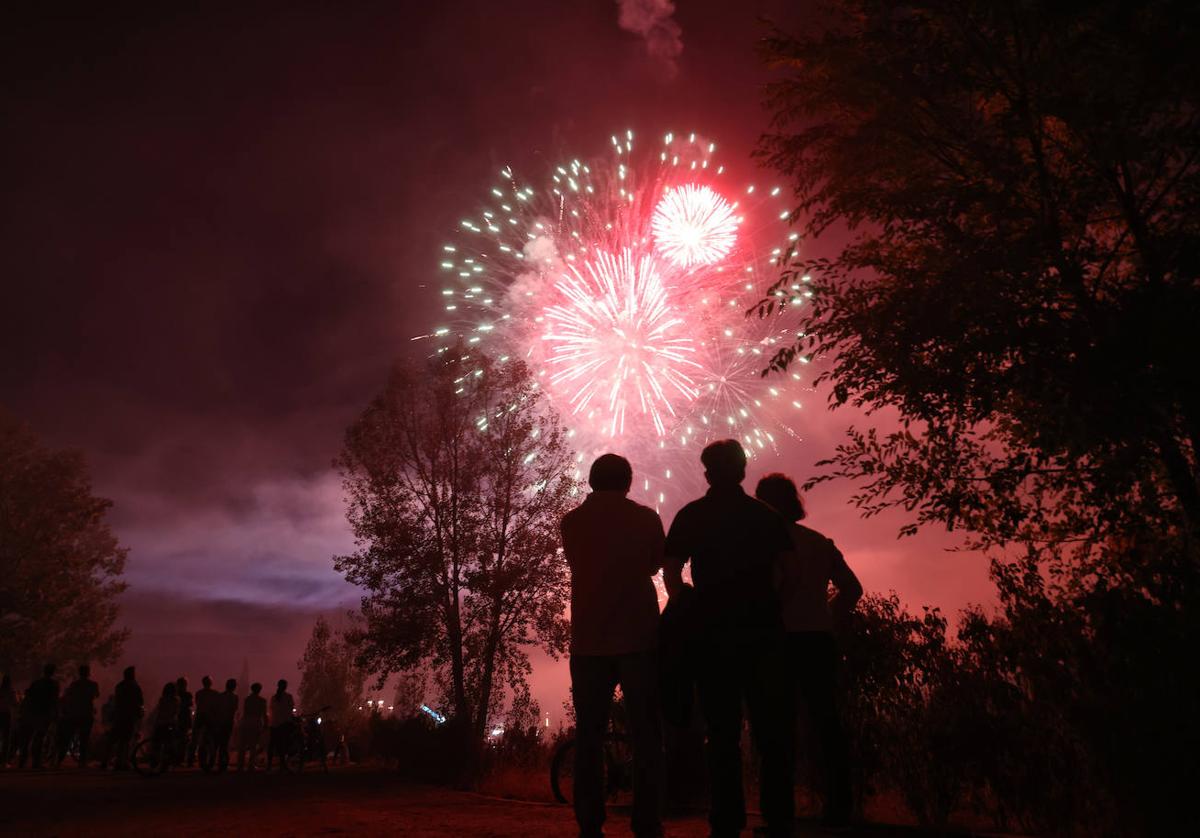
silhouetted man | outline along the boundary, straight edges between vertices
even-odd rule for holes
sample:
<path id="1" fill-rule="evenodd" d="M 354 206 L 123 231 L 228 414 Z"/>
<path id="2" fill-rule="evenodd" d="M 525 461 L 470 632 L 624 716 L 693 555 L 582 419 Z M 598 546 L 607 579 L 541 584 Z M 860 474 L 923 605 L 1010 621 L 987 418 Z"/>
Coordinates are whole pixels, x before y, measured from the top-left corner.
<path id="1" fill-rule="evenodd" d="M 581 505 L 563 517 L 561 529 L 565 557 L 571 569 L 571 641 L 570 668 L 577 725 L 573 806 L 582 837 L 599 836 L 605 819 L 603 749 L 615 686 L 620 683 L 630 728 L 634 758 L 634 802 L 632 825 L 635 836 L 661 835 L 660 806 L 662 762 L 662 734 L 657 705 L 655 648 L 658 616 L 657 594 L 652 579 L 662 565 L 664 539 L 662 522 L 656 512 L 626 498 L 633 474 L 629 462 L 616 454 L 604 454 L 591 465 L 589 480 L 592 491 Z"/>
<path id="2" fill-rule="evenodd" d="M 22 724 L 27 726 L 28 738 L 22 737 L 22 746 L 18 764 L 23 769 L 28 755 L 32 750 L 32 768 L 37 770 L 41 767 L 45 744 L 45 738 L 50 726 L 54 722 L 58 707 L 60 687 L 54 676 L 56 669 L 55 664 L 46 664 L 43 670 L 43 676 L 33 681 L 26 692 L 21 706 Z"/>
<path id="3" fill-rule="evenodd" d="M 822 750 L 825 785 L 824 821 L 830 826 L 845 826 L 850 818 L 851 800 L 848 746 L 837 709 L 835 676 L 838 657 L 834 633 L 835 625 L 842 625 L 863 593 L 862 586 L 833 542 L 822 534 L 798 523 L 807 516 L 793 480 L 779 473 L 766 475 L 756 486 L 755 496 L 772 507 L 787 521 L 795 552 L 780 566 L 779 585 L 788 656 L 795 687 L 803 698 Z M 828 594 L 830 583 L 837 589 L 832 601 Z"/>
<path id="4" fill-rule="evenodd" d="M 270 730 L 267 757 L 267 772 L 271 767 L 273 757 L 278 754 L 282 771 L 288 771 L 286 760 L 294 723 L 294 700 L 287 690 L 288 682 L 284 679 L 279 679 L 277 686 L 277 691 L 270 700 Z"/>
<path id="5" fill-rule="evenodd" d="M 236 693 L 237 683 L 236 679 L 227 679 L 225 686 L 225 690 L 217 696 L 213 728 L 217 750 L 216 755 L 218 770 L 223 772 L 227 769 L 229 762 L 229 741 L 231 737 L 238 704 L 238 697 Z"/>
<path id="6" fill-rule="evenodd" d="M 84 767 L 87 761 L 88 749 L 96 712 L 95 702 L 99 695 L 99 688 L 96 682 L 90 679 L 90 667 L 86 664 L 78 666 L 78 678 L 68 686 L 63 695 L 58 726 L 58 759 L 60 763 L 65 757 L 73 738 L 78 737 L 79 743 L 79 766 Z"/>
<path id="7" fill-rule="evenodd" d="M 191 749 L 191 733 L 193 725 L 194 697 L 188 688 L 189 684 L 186 677 L 180 676 L 176 681 L 176 696 L 180 702 L 180 707 L 176 729 L 176 734 L 180 742 L 185 743 L 185 751 Z"/>
<path id="8" fill-rule="evenodd" d="M 243 709 L 239 732 L 238 772 L 245 768 L 246 751 L 250 751 L 249 770 L 253 771 L 259 752 L 262 737 L 267 721 L 267 700 L 261 696 L 262 684 L 256 682 L 251 685 L 251 694 L 247 696 L 243 704 Z"/>
<path id="9" fill-rule="evenodd" d="M 218 692 L 212 688 L 212 678 L 206 675 L 202 679 L 202 688 L 196 692 L 194 697 L 195 711 L 193 722 L 193 732 L 188 752 L 187 764 L 192 766 L 197 750 L 204 748 L 206 737 L 210 748 L 203 749 L 209 753 L 202 752 L 201 759 L 206 767 L 215 754 L 210 750 L 214 740 L 213 724 L 217 709 Z"/>
<path id="10" fill-rule="evenodd" d="M 123 678 L 114 689 L 112 725 L 110 732 L 111 749 L 110 754 L 114 760 L 114 769 L 121 770 L 127 768 L 131 747 L 136 736 L 138 726 L 144 714 L 144 699 L 142 690 L 136 679 L 135 667 L 129 666 L 123 671 Z"/>
<path id="11" fill-rule="evenodd" d="M 700 455 L 710 487 L 705 496 L 686 505 L 675 517 L 667 537 L 664 579 L 670 596 L 677 596 L 685 587 L 680 571 L 691 560 L 700 638 L 698 689 L 707 730 L 711 795 L 710 823 L 713 837 L 736 836 L 746 823 L 740 746 L 743 698 L 748 710 L 752 734 L 761 757 L 761 805 L 769 835 L 792 835 L 794 816 L 793 788 L 794 714 L 790 705 L 779 601 L 774 585 L 776 565 L 791 551 L 791 542 L 783 520 L 766 505 L 746 494 L 740 485 L 745 476 L 746 456 L 738 441 L 724 440 L 708 445 Z"/>

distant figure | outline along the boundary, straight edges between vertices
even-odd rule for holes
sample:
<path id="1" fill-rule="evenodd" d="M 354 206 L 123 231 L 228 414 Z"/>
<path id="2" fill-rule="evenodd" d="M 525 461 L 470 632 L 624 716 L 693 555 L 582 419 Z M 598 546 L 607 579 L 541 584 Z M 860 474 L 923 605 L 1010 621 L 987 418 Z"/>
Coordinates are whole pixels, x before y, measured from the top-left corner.
<path id="1" fill-rule="evenodd" d="M 123 679 L 116 686 L 114 692 L 112 716 L 112 726 L 109 733 L 110 741 L 109 757 L 113 758 L 115 770 L 125 770 L 128 766 L 130 751 L 136 737 L 138 725 L 144 714 L 144 701 L 142 689 L 136 680 L 136 667 L 130 666 L 123 671 Z"/>
<path id="2" fill-rule="evenodd" d="M 227 679 L 224 691 L 217 696 L 213 728 L 216 744 L 216 756 L 218 771 L 223 772 L 227 770 L 229 763 L 229 745 L 239 701 L 236 691 L 237 685 L 236 679 Z"/>
<path id="3" fill-rule="evenodd" d="M 17 698 L 9 674 L 5 673 L 0 679 L 0 767 L 7 767 L 11 753 L 14 723 L 14 714 L 17 708 Z"/>
<path id="4" fill-rule="evenodd" d="M 829 825 L 840 826 L 849 823 L 851 804 L 848 746 L 838 713 L 835 676 L 838 657 L 834 633 L 835 626 L 843 623 L 862 595 L 862 586 L 832 541 L 816 531 L 799 524 L 807 515 L 793 480 L 777 472 L 764 477 L 756 487 L 756 497 L 771 506 L 787 521 L 795 552 L 780 568 L 780 597 L 791 670 L 821 744 L 825 781 L 825 808 L 823 820 Z M 837 590 L 831 602 L 828 594 L 830 582 Z"/>
<path id="5" fill-rule="evenodd" d="M 175 741 L 180 703 L 177 694 L 177 686 L 175 682 L 167 682 L 164 686 L 160 697 L 153 713 L 154 720 L 153 731 L 153 737 L 156 742 L 164 742 L 171 743 Z"/>
<path id="6" fill-rule="evenodd" d="M 620 684 L 628 717 L 634 757 L 634 801 L 631 826 L 636 836 L 661 836 L 661 806 L 663 758 L 662 728 L 658 712 L 656 647 L 659 612 L 653 577 L 663 564 L 664 529 L 657 512 L 626 498 L 632 482 L 632 469 L 626 458 L 606 453 L 595 460 L 588 475 L 592 491 L 581 505 L 564 516 L 561 526 L 564 554 L 571 571 L 571 638 L 570 671 L 577 722 L 574 787 L 574 809 L 581 837 L 601 836 L 606 817 L 603 769 L 603 751 L 615 687 Z"/>
<path id="7" fill-rule="evenodd" d="M 245 758 L 249 750 L 249 771 L 254 770 L 267 720 L 267 700 L 261 696 L 262 684 L 255 681 L 251 686 L 251 693 L 244 700 L 239 734 L 238 771 L 242 771 L 246 767 Z"/>
<path id="8" fill-rule="evenodd" d="M 212 678 L 206 675 L 202 679 L 202 688 L 195 693 L 194 699 L 195 709 L 192 734 L 187 751 L 187 763 L 189 767 L 193 765 L 197 750 L 203 745 L 206 737 L 212 742 L 214 734 L 213 723 L 217 710 L 218 692 L 212 688 Z M 207 758 L 212 759 L 213 754 L 209 753 Z"/>
<path id="9" fill-rule="evenodd" d="M 294 700 L 287 690 L 288 682 L 284 679 L 279 679 L 277 686 L 277 690 L 270 700 L 270 730 L 267 755 L 267 769 L 269 773 L 274 755 L 279 756 L 281 770 L 288 771 L 286 759 L 294 722 Z"/>
<path id="10" fill-rule="evenodd" d="M 26 729 L 21 738 L 18 766 L 24 768 L 27 758 L 32 750 L 32 769 L 40 769 L 45 749 L 45 739 L 50 726 L 54 723 L 58 707 L 60 687 L 55 677 L 56 668 L 54 664 L 46 664 L 43 669 L 43 676 L 33 681 L 24 696 L 21 706 L 21 724 Z"/>
<path id="11" fill-rule="evenodd" d="M 790 703 L 779 599 L 775 587 L 775 567 L 791 553 L 791 540 L 783 519 L 762 502 L 748 496 L 740 486 L 745 476 L 746 454 L 737 440 L 721 440 L 706 447 L 700 456 L 710 488 L 705 496 L 684 506 L 676 516 L 667 537 L 663 580 L 672 599 L 685 591 L 681 568 L 691 560 L 699 633 L 697 682 L 701 708 L 707 730 L 711 798 L 710 823 L 713 838 L 738 835 L 746 823 L 741 759 L 742 703 L 745 699 L 753 738 L 761 757 L 760 794 L 768 835 L 791 836 L 793 828 L 794 707 Z"/>
<path id="12" fill-rule="evenodd" d="M 180 702 L 180 710 L 177 723 L 176 734 L 182 742 L 186 743 L 187 748 L 191 748 L 191 733 L 193 726 L 194 700 L 193 695 L 188 688 L 189 684 L 186 677 L 180 676 L 176 681 L 176 695 Z"/>
<path id="13" fill-rule="evenodd" d="M 58 723 L 58 762 L 62 762 L 66 755 L 74 738 L 78 737 L 79 745 L 79 764 L 81 768 L 86 766 L 90 739 L 95 719 L 96 711 L 95 702 L 100 693 L 97 683 L 90 679 L 90 668 L 86 663 L 78 666 L 78 678 L 68 686 L 63 695 Z"/>

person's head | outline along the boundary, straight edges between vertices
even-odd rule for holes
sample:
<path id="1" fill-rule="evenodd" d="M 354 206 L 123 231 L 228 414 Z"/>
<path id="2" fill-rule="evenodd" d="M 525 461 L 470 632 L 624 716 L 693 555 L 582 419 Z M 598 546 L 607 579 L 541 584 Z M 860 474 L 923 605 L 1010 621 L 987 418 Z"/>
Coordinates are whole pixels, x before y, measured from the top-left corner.
<path id="1" fill-rule="evenodd" d="M 131 681 L 135 679 L 135 666 L 129 666 L 124 669 L 123 674 L 124 680 Z"/>
<path id="2" fill-rule="evenodd" d="M 90 677 L 90 666 L 87 664 L 81 664 L 78 668 L 78 677 L 81 679 L 86 679 Z"/>
<path id="3" fill-rule="evenodd" d="M 632 485 L 632 469 L 628 460 L 618 454 L 608 453 L 600 456 L 592 463 L 589 474 L 589 485 L 595 491 L 619 491 L 626 494 Z"/>
<path id="4" fill-rule="evenodd" d="M 790 478 L 781 473 L 774 473 L 764 476 L 758 483 L 754 492 L 757 498 L 770 506 L 788 521 L 800 521 L 806 517 L 806 511 L 795 484 Z"/>
<path id="5" fill-rule="evenodd" d="M 705 447 L 701 454 L 701 461 L 705 468 L 705 477 L 710 485 L 716 487 L 737 486 L 744 480 L 747 460 L 745 451 L 737 440 L 726 439 L 714 442 Z"/>
<path id="6" fill-rule="evenodd" d="M 288 683 L 286 679 L 280 679 L 277 683 L 277 693 L 283 693 L 287 690 Z"/>
<path id="7" fill-rule="evenodd" d="M 237 683 L 236 679 L 230 678 L 225 683 L 225 690 L 228 692 L 232 692 L 236 691 Z"/>
<path id="8" fill-rule="evenodd" d="M 251 691 L 255 696 L 261 693 L 263 687 L 261 683 L 257 682 L 253 682 L 251 686 Z"/>
<path id="9" fill-rule="evenodd" d="M 212 678 L 206 675 L 202 677 L 202 686 L 206 689 L 210 689 L 212 685 Z"/>
<path id="10" fill-rule="evenodd" d="M 56 668 L 55 664 L 51 663 L 46 663 L 43 668 L 43 673 L 44 677 L 48 678 L 52 678 L 55 674 Z"/>
<path id="11" fill-rule="evenodd" d="M 163 686 L 162 697 L 165 699 L 170 699 L 176 697 L 176 686 L 174 682 L 168 682 Z"/>
<path id="12" fill-rule="evenodd" d="M 177 690 L 180 692 L 184 692 L 187 690 L 188 684 L 186 677 L 180 676 L 176 681 Z"/>

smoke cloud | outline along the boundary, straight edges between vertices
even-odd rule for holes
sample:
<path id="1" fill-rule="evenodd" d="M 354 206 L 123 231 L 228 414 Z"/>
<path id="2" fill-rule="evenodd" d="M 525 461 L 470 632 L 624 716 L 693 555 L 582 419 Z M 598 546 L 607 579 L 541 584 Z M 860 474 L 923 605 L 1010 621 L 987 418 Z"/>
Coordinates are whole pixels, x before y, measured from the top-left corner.
<path id="1" fill-rule="evenodd" d="M 673 19 L 675 8 L 673 0 L 616 0 L 619 9 L 618 23 L 621 29 L 637 34 L 644 40 L 648 54 L 663 64 L 672 76 L 678 71 L 677 60 L 683 49 L 680 26 Z"/>

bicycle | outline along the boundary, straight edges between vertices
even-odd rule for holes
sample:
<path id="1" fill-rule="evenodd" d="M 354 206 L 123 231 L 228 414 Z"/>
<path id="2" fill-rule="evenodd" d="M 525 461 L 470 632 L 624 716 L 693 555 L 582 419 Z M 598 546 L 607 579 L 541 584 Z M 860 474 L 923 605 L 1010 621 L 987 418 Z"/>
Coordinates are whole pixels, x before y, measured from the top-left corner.
<path id="1" fill-rule="evenodd" d="M 142 777 L 154 777 L 162 774 L 173 764 L 179 764 L 182 760 L 183 749 L 179 738 L 173 725 L 167 725 L 155 729 L 152 735 L 139 741 L 133 752 L 132 761 L 135 771 Z"/>
<path id="2" fill-rule="evenodd" d="M 604 786 L 608 803 L 626 802 L 632 795 L 633 769 L 632 750 L 627 736 L 611 725 L 603 744 Z M 568 805 L 573 801 L 574 767 L 576 740 L 572 737 L 558 745 L 551 762 L 550 775 L 551 789 L 556 801 Z"/>
<path id="3" fill-rule="evenodd" d="M 324 738 L 322 726 L 323 722 L 323 713 L 330 709 L 330 704 L 311 714 L 298 716 L 293 719 L 287 745 L 284 750 L 282 761 L 285 770 L 298 772 L 302 771 L 306 761 L 318 761 L 323 771 L 328 771 Z"/>

